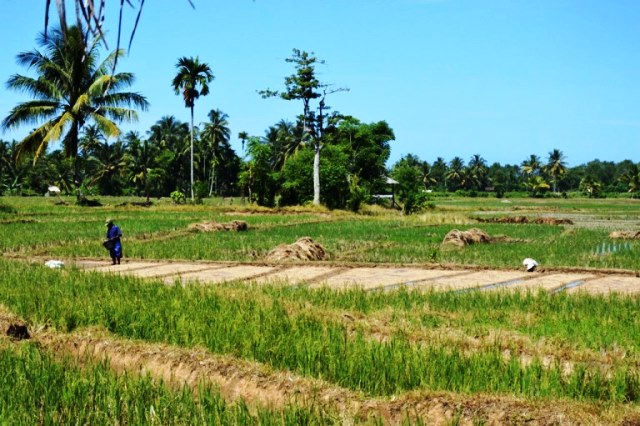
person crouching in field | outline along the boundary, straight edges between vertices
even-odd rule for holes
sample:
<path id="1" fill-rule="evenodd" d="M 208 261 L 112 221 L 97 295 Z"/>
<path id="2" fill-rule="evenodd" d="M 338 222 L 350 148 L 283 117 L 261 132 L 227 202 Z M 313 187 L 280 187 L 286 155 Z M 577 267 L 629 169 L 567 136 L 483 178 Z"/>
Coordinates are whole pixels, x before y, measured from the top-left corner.
<path id="1" fill-rule="evenodd" d="M 112 219 L 108 219 L 105 223 L 107 227 L 106 238 L 102 245 L 109 250 L 113 265 L 119 264 L 122 257 L 122 248 L 121 241 L 122 233 L 119 227 L 115 225 Z"/>

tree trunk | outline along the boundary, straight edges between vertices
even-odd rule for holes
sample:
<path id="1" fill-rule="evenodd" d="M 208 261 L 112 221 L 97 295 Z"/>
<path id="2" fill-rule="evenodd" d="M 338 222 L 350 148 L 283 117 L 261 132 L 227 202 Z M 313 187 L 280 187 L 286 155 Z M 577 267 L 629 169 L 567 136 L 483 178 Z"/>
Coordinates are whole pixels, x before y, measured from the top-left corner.
<path id="1" fill-rule="evenodd" d="M 213 196 L 214 184 L 215 173 L 214 166 L 212 165 L 210 173 L 210 180 L 209 193 L 209 197 Z"/>
<path id="2" fill-rule="evenodd" d="M 194 108 L 192 105 L 190 109 L 191 115 L 191 122 L 190 145 L 190 181 L 191 201 L 194 202 L 194 169 L 193 165 L 194 159 Z"/>
<path id="3" fill-rule="evenodd" d="M 313 205 L 320 205 L 320 165 L 319 167 L 320 160 L 320 156 L 321 146 L 319 142 L 314 145 L 315 151 L 313 170 L 313 178 L 314 194 Z"/>

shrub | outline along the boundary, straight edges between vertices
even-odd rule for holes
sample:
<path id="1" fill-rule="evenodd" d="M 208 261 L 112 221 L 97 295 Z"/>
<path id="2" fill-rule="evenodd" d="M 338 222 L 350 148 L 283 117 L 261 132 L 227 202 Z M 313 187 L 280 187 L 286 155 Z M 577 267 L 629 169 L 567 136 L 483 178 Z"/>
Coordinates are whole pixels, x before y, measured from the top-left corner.
<path id="1" fill-rule="evenodd" d="M 185 194 L 178 190 L 174 190 L 170 195 L 170 199 L 171 198 L 173 203 L 178 204 L 184 204 L 186 203 L 186 199 Z"/>

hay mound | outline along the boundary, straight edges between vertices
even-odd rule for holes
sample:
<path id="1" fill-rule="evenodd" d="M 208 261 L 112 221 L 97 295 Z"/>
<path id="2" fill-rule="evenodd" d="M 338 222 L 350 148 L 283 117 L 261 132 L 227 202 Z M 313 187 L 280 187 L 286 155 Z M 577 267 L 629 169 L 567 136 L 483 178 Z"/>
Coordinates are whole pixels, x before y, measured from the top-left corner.
<path id="1" fill-rule="evenodd" d="M 563 225 L 572 225 L 573 221 L 569 219 L 561 219 L 549 217 L 541 217 L 530 219 L 525 216 L 505 216 L 503 217 L 481 218 L 476 218 L 476 220 L 482 223 L 497 223 L 520 224 L 529 224 L 527 223 L 536 224 Z"/>
<path id="2" fill-rule="evenodd" d="M 455 245 L 461 247 L 472 244 L 481 243 L 487 243 L 491 242 L 491 237 L 487 233 L 480 229 L 477 228 L 473 228 L 466 231 L 462 231 L 455 229 L 452 230 L 447 233 L 443 241 L 443 244 L 450 244 Z"/>
<path id="3" fill-rule="evenodd" d="M 227 222 L 229 223 L 207 222 L 191 224 L 188 227 L 189 230 L 195 232 L 206 232 L 229 231 L 235 231 L 239 232 L 248 230 L 248 226 L 247 222 L 235 220 L 237 221 Z"/>
<path id="4" fill-rule="evenodd" d="M 614 231 L 610 233 L 609 237 L 612 239 L 640 239 L 640 231 Z"/>
<path id="5" fill-rule="evenodd" d="M 326 253 L 323 247 L 308 237 L 302 237 L 292 244 L 288 245 L 285 244 L 278 246 L 270 251 L 264 259 L 268 261 L 306 261 L 321 260 L 325 259 Z"/>

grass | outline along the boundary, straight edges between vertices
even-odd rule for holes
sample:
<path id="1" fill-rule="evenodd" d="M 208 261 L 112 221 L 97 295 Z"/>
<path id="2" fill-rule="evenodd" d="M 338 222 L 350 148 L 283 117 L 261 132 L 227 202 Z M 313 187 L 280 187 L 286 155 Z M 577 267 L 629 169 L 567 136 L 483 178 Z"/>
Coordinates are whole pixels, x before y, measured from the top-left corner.
<path id="1" fill-rule="evenodd" d="M 126 375 L 114 375 L 105 362 L 81 368 L 68 359 L 56 359 L 38 350 L 33 344 L 23 344 L 18 347 L 12 346 L 0 347 L 0 369 L 2 373 L 0 384 L 0 422 L 4 424 L 177 424 L 274 425 L 318 425 L 338 423 L 330 417 L 317 413 L 308 408 L 289 406 L 282 410 L 259 409 L 250 411 L 243 403 L 227 404 L 215 389 L 201 385 L 197 396 L 190 389 L 173 390 L 152 381 L 149 376 Z"/>
<path id="2" fill-rule="evenodd" d="M 188 347 L 203 346 L 214 352 L 259 361 L 279 369 L 291 370 L 303 375 L 324 379 L 342 386 L 374 395 L 388 396 L 413 389 L 512 394 L 535 398 L 561 397 L 614 402 L 639 402 L 640 374 L 628 364 L 613 365 L 607 373 L 597 369 L 576 368 L 568 375 L 559 363 L 544 367 L 540 359 L 524 366 L 517 358 L 505 359 L 497 346 L 481 348 L 472 353 L 435 343 L 427 345 L 414 343 L 400 332 L 383 341 L 371 339 L 361 332 L 350 334 L 344 324 L 307 314 L 303 309 L 292 315 L 285 305 L 286 299 L 313 306 L 316 302 L 315 293 L 302 291 L 301 295 L 290 295 L 291 290 L 243 287 L 248 292 L 242 297 L 233 297 L 229 289 L 167 286 L 126 277 L 108 276 L 71 270 L 61 273 L 36 266 L 18 266 L 2 260 L 0 267 L 3 278 L 0 284 L 0 299 L 11 309 L 35 324 L 48 323 L 63 331 L 70 331 L 83 326 L 102 326 L 119 336 Z M 464 312 L 469 321 L 487 327 L 508 328 L 511 313 L 531 313 L 542 318 L 539 322 L 517 329 L 537 339 L 570 339 L 580 345 L 603 348 L 616 344 L 623 346 L 634 360 L 638 351 L 638 301 L 633 299 L 571 298 L 526 295 L 496 296 L 482 293 L 450 295 L 397 292 L 387 295 L 386 305 L 398 310 L 408 310 L 426 303 L 434 310 Z M 383 303 L 379 295 L 359 292 L 332 293 L 326 290 L 317 294 L 321 300 L 349 301 L 373 309 Z M 604 328 L 593 327 L 604 320 L 608 326 Z M 497 307 L 503 314 L 499 316 L 491 314 Z M 574 319 L 561 326 L 555 323 Z M 464 328 L 461 322 L 450 326 Z"/>
<path id="3" fill-rule="evenodd" d="M 640 298 L 630 296 L 494 292 L 373 292 L 280 286 L 225 285 L 180 287 L 128 277 L 87 273 L 70 268 L 56 271 L 0 258 L 0 303 L 35 326 L 46 324 L 62 332 L 97 325 L 123 337 L 188 347 L 201 346 L 213 352 L 261 362 L 278 371 L 291 371 L 373 396 L 392 398 L 409 390 L 507 396 L 546 401 L 584 401 L 594 408 L 624 404 L 636 408 L 640 402 Z M 640 247 L 600 256 L 593 254 L 596 245 L 608 244 L 611 227 L 520 225 L 473 222 L 478 215 L 572 216 L 638 227 L 637 200 L 515 200 L 437 198 L 435 211 L 408 217 L 370 207 L 365 215 L 304 208 L 281 211 L 222 205 L 216 201 L 201 206 L 175 206 L 163 201 L 149 208 L 118 206 L 123 200 L 105 198 L 105 207 L 90 208 L 54 204 L 52 199 L 3 197 L 0 203 L 0 250 L 11 255 L 58 257 L 107 257 L 100 244 L 104 234 L 104 218 L 114 217 L 123 230 L 126 259 L 170 259 L 257 262 L 273 247 L 307 235 L 326 247 L 332 262 L 385 263 L 442 263 L 516 269 L 524 257 L 533 257 L 546 267 L 571 268 L 618 268 L 640 272 Z M 27 344 L 18 351 L 0 348 L 0 362 L 9 372 L 0 383 L 0 424 L 14 411 L 21 423 L 93 423 L 107 417 L 121 423 L 322 424 L 336 420 L 293 406 L 281 412 L 249 412 L 245 406 L 225 405 L 213 392 L 209 403 L 191 393 L 170 391 L 144 378 L 113 376 L 103 365 L 79 370 L 66 361 L 54 360 Z M 463 230 L 478 226 L 491 235 L 505 237 L 505 242 L 454 249 L 441 246 L 445 234 L 454 228 Z M 188 233 L 190 222 L 243 220 L 249 223 L 248 233 Z M 150 405 L 163 417 L 149 418 Z M 36 380 L 32 389 L 23 384 Z"/>
<path id="4" fill-rule="evenodd" d="M 124 242 L 125 256 L 131 259 L 174 259 L 253 262 L 258 261 L 275 246 L 308 236 L 323 245 L 331 255 L 331 260 L 341 262 L 401 263 L 445 263 L 487 266 L 501 268 L 519 268 L 522 258 L 533 257 L 546 267 L 618 268 L 640 272 L 640 257 L 635 254 L 640 247 L 599 257 L 594 254 L 595 247 L 610 243 L 608 228 L 565 227 L 548 225 L 474 224 L 472 218 L 482 211 L 524 214 L 558 213 L 587 215 L 591 217 L 632 218 L 636 200 L 551 200 L 544 204 L 537 200 L 519 200 L 506 204 L 494 199 L 438 199 L 438 209 L 434 212 L 408 217 L 396 215 L 357 216 L 342 212 L 329 214 L 325 211 L 292 211 L 277 215 L 263 209 L 254 211 L 241 208 L 202 206 L 177 206 L 161 203 L 150 208 L 123 206 L 110 205 L 97 208 L 83 208 L 72 205 L 54 205 L 51 200 L 8 198 L 4 204 L 10 207 L 7 214 L 0 212 L 0 250 L 21 254 L 66 257 L 104 257 L 106 253 L 100 244 L 104 233 L 103 221 L 107 217 L 115 217 L 125 236 Z M 443 247 L 441 243 L 447 232 L 454 228 L 464 230 L 479 226 L 491 236 L 502 236 L 507 240 L 487 245 L 470 246 L 462 250 Z M 247 233 L 196 234 L 187 232 L 189 223 L 208 221 L 228 222 L 232 220 L 244 220 L 250 225 Z"/>

